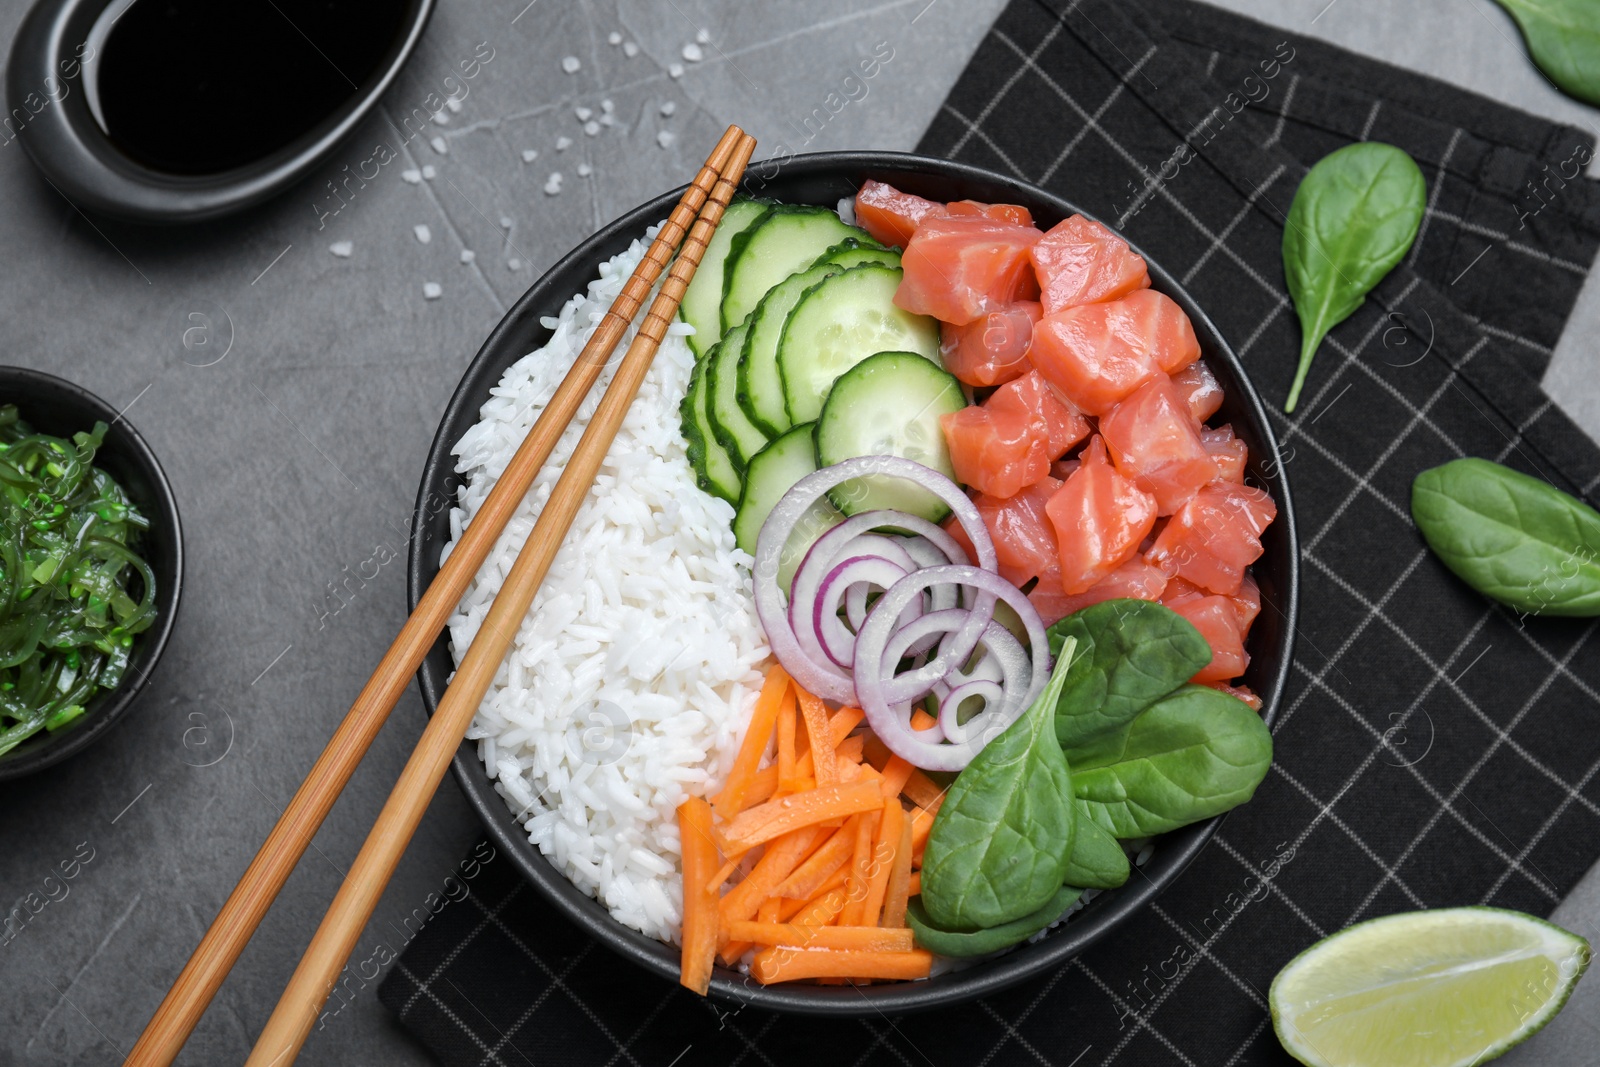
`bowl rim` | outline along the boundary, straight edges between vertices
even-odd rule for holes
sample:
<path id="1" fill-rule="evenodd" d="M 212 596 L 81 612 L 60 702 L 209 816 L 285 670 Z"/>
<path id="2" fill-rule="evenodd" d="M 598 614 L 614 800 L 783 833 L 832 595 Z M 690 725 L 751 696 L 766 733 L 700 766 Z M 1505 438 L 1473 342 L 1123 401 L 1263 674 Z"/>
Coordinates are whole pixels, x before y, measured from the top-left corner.
<path id="1" fill-rule="evenodd" d="M 1095 921 L 1063 924 L 1041 942 L 1022 946 L 928 981 L 838 987 L 759 985 L 748 976 L 718 965 L 711 980 L 711 997 L 733 1004 L 796 1014 L 846 1016 L 915 1012 L 963 1003 L 988 995 L 1067 962 L 1118 928 L 1181 875 L 1226 818 L 1226 813 L 1160 836 L 1161 876 L 1108 892 L 1094 908 Z M 498 381 L 508 366 L 527 352 L 514 344 L 540 314 L 552 314 L 583 285 L 567 288 L 564 275 L 586 265 L 585 280 L 598 274 L 598 265 L 668 214 L 686 186 L 680 186 L 628 211 L 594 233 L 552 265 L 504 315 L 469 364 L 450 399 L 430 447 L 413 515 L 407 565 L 408 606 L 413 610 L 437 568 L 437 548 L 428 553 L 429 525 L 440 508 L 452 505 L 460 482 L 450 450 L 463 427 L 478 421 L 479 389 Z M 671 946 L 624 926 L 590 895 L 577 887 L 535 848 L 483 770 L 475 742 L 464 740 L 453 758 L 454 774 L 492 839 L 547 902 L 605 946 L 664 979 L 677 980 L 678 956 Z M 1287 573 L 1279 603 L 1271 605 L 1283 618 L 1282 651 L 1275 670 L 1262 682 L 1263 717 L 1270 727 L 1276 718 L 1293 659 L 1299 598 L 1299 553 L 1292 499 L 1277 439 L 1259 394 L 1230 344 L 1178 280 L 1130 241 L 1135 252 L 1145 256 L 1154 286 L 1176 300 L 1189 315 L 1211 358 L 1224 359 L 1242 390 L 1240 401 L 1266 451 L 1251 464 L 1275 471 L 1269 490 L 1280 511 L 1276 525 L 1286 540 Z M 850 151 L 796 155 L 752 165 L 741 191 L 756 196 L 775 176 L 828 178 L 847 173 L 920 174 L 1006 190 L 1024 203 L 1043 203 L 1062 213 L 1097 218 L 1063 197 L 979 166 L 907 153 Z M 431 715 L 444 688 L 444 677 L 430 662 L 449 639 L 442 633 L 417 673 L 425 709 Z"/>
<path id="2" fill-rule="evenodd" d="M 172 487 L 155 453 L 133 424 L 102 398 L 82 386 L 47 372 L 15 365 L 0 365 L 0 387 L 9 394 L 6 402 L 15 403 L 25 420 L 29 398 L 48 392 L 84 413 L 85 429 L 102 420 L 115 430 L 117 449 L 139 468 L 152 490 L 148 519 L 170 531 L 173 560 L 172 575 L 157 592 L 157 621 L 137 638 L 136 658 L 143 671 L 131 669 L 117 687 L 91 698 L 98 703 L 86 712 L 79 726 L 49 738 L 42 744 L 0 755 L 0 782 L 24 777 L 58 764 L 102 739 L 132 711 L 164 654 L 177 617 L 183 584 L 184 548 L 181 517 Z"/>

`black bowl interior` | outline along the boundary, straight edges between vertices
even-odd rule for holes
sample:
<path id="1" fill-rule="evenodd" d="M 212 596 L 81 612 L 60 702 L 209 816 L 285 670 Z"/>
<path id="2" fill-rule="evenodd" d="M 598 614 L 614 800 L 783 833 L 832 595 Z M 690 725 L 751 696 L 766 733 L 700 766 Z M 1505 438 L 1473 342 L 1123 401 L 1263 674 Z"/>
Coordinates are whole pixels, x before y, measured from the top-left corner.
<path id="1" fill-rule="evenodd" d="M 1115 929 L 1176 879 L 1216 830 L 1220 817 L 1160 837 L 1141 877 L 1114 892 L 1105 893 L 1042 940 L 981 963 L 925 981 L 852 987 L 761 986 L 739 972 L 718 967 L 712 981 L 712 995 L 736 1003 L 809 1014 L 864 1015 L 922 1010 L 971 1000 L 1064 962 Z M 480 408 L 508 365 L 547 341 L 550 333 L 539 324 L 597 275 L 599 262 L 622 251 L 649 225 L 667 216 L 681 188 L 642 205 L 597 233 L 543 275 L 496 327 L 459 383 L 433 443 L 421 483 L 408 564 L 408 594 L 413 608 L 437 569 L 439 550 L 448 538 L 448 503 L 460 481 L 449 449 L 477 419 Z M 1291 501 L 1268 417 L 1237 358 L 1209 319 L 1169 272 L 1153 261 L 1149 265 L 1153 286 L 1178 302 L 1192 320 L 1204 354 L 1228 394 L 1217 420 L 1230 422 L 1250 449 L 1249 479 L 1273 495 L 1280 513 L 1264 537 L 1264 555 L 1255 568 L 1264 606 L 1250 636 L 1251 664 L 1244 681 L 1262 697 L 1268 723 L 1276 716 L 1290 664 L 1297 604 L 1297 550 Z M 1080 211 L 1073 204 L 1033 186 L 966 165 L 902 154 L 853 152 L 797 156 L 778 167 L 753 166 L 744 191 L 788 202 L 830 205 L 854 193 L 865 180 L 876 179 L 931 199 L 1018 203 L 1029 208 L 1042 228 Z M 465 742 L 455 755 L 454 772 L 495 842 L 554 908 L 621 955 L 667 978 L 676 978 L 680 959 L 675 949 L 618 924 L 600 904 L 571 884 L 532 846 L 485 774 L 473 743 Z M 454 665 L 441 637 L 418 672 L 422 695 L 431 714 Z"/>
<path id="2" fill-rule="evenodd" d="M 181 589 L 183 563 L 181 524 L 176 502 L 166 478 L 152 451 L 137 431 L 104 400 L 75 385 L 42 372 L 16 367 L 0 367 L 0 403 L 16 403 L 23 419 L 41 432 L 64 437 L 92 429 L 96 421 L 106 422 L 110 428 L 94 462 L 118 482 L 151 524 L 138 549 L 156 574 L 158 619 L 136 638 L 128 672 L 118 688 L 95 695 L 82 716 L 55 732 L 40 732 L 0 757 L 0 780 L 21 777 L 62 761 L 107 734 L 133 707 L 162 654 L 176 617 Z"/>

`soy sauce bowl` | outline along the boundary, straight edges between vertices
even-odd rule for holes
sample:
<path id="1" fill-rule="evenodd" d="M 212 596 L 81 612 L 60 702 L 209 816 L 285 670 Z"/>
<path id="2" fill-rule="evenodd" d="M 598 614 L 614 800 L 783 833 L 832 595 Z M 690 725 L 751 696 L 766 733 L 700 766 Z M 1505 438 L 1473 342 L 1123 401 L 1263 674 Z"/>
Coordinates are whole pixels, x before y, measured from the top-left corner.
<path id="1" fill-rule="evenodd" d="M 94 116 L 85 84 L 86 67 L 97 55 L 91 34 L 115 0 L 41 0 L 25 16 L 13 42 L 6 77 L 7 116 L 0 118 L 0 144 L 18 139 L 49 184 L 77 208 L 126 221 L 156 224 L 196 223 L 231 214 L 263 202 L 301 180 L 339 148 L 374 108 L 418 43 L 436 0 L 404 0 L 400 31 L 373 70 L 350 97 L 296 139 L 246 164 L 207 174 L 174 174 L 139 163 L 118 148 Z M 195 129 L 192 136 L 206 138 L 208 130 Z"/>
<path id="2" fill-rule="evenodd" d="M 869 1017 L 940 1008 L 977 999 L 1061 965 L 1126 924 L 1175 881 L 1207 844 L 1223 815 L 1157 837 L 1148 863 L 1121 889 L 1100 894 L 1086 907 L 1036 941 L 921 981 L 875 983 L 867 986 L 761 985 L 737 970 L 716 966 L 710 985 L 711 997 L 733 1004 L 804 1014 Z M 408 599 L 413 610 L 438 569 L 439 550 L 450 538 L 450 507 L 460 482 L 451 448 L 479 418 L 479 410 L 507 367 L 551 338 L 541 318 L 557 315 L 565 302 L 598 275 L 600 263 L 626 249 L 649 225 L 667 217 L 683 190 L 682 186 L 634 209 L 590 237 L 549 269 L 508 312 L 479 351 L 450 400 L 426 461 L 413 520 L 408 565 Z M 1172 298 L 1191 319 L 1204 357 L 1227 393 L 1215 422 L 1228 422 L 1250 450 L 1246 480 L 1271 494 L 1279 514 L 1262 536 L 1264 554 L 1254 567 L 1263 605 L 1247 643 L 1252 658 L 1243 682 L 1261 696 L 1268 725 L 1277 717 L 1292 659 L 1299 579 L 1293 509 L 1275 436 L 1261 400 L 1227 341 L 1173 274 L 1135 247 L 1147 260 L 1152 287 Z M 1080 211 L 1073 203 L 1034 186 L 975 166 L 899 153 L 844 152 L 794 156 L 781 164 L 752 164 L 741 191 L 792 203 L 834 206 L 871 178 L 938 202 L 967 199 L 1025 205 L 1043 229 Z M 549 909 L 578 925 L 606 947 L 667 980 L 677 980 L 680 964 L 679 950 L 622 925 L 601 904 L 573 884 L 532 845 L 478 759 L 476 741 L 459 746 L 453 772 L 497 847 L 534 887 Z M 439 638 L 418 672 L 423 701 L 431 714 L 455 669 L 445 637 Z"/>
<path id="3" fill-rule="evenodd" d="M 100 740 L 131 713 L 163 654 L 176 618 L 182 585 L 183 546 L 180 516 L 172 489 L 153 451 L 133 426 L 106 401 L 79 386 L 43 372 L 14 366 L 0 366 L 0 398 L 18 407 L 21 418 L 41 433 L 70 438 L 73 433 L 90 431 L 98 420 L 110 427 L 93 463 L 112 477 L 151 524 L 136 548 L 151 567 L 156 579 L 156 618 L 150 627 L 135 637 L 128 669 L 118 687 L 94 694 L 82 715 L 56 731 L 40 731 L 0 757 L 0 781 L 24 777 L 61 762 Z"/>

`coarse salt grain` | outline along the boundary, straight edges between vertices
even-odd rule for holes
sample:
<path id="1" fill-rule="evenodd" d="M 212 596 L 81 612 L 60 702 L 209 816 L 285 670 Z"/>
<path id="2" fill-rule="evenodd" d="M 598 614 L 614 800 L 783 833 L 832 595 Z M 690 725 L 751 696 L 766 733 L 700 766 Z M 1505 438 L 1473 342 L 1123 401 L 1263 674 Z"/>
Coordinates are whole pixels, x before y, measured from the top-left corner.
<path id="1" fill-rule="evenodd" d="M 429 142 L 434 151 L 439 154 L 447 154 L 449 150 L 448 144 L 442 136 L 434 136 Z"/>
<path id="2" fill-rule="evenodd" d="M 560 172 L 552 172 L 543 187 L 543 191 L 548 195 L 556 195 L 561 192 L 563 177 Z"/>
<path id="3" fill-rule="evenodd" d="M 666 130 L 662 130 L 657 133 L 656 139 L 659 146 L 664 149 L 669 148 L 675 141 L 675 135 L 672 131 Z"/>
<path id="4" fill-rule="evenodd" d="M 702 49 L 695 43 L 688 43 L 683 46 L 681 53 L 684 59 L 690 62 L 700 62 L 704 57 Z"/>
<path id="5" fill-rule="evenodd" d="M 432 235 L 429 226 L 425 224 L 418 224 L 412 227 L 416 240 L 425 245 L 431 242 Z"/>
<path id="6" fill-rule="evenodd" d="M 582 65 L 578 57 L 570 55 L 562 59 L 561 64 L 563 71 L 568 74 L 575 74 L 580 70 Z"/>
<path id="7" fill-rule="evenodd" d="M 521 153 L 521 158 L 524 163 L 530 163 L 537 159 L 538 155 L 538 151 L 531 149 L 524 149 Z"/>
<path id="8" fill-rule="evenodd" d="M 412 168 L 401 171 L 401 176 L 404 181 L 411 184 L 419 184 L 422 180 L 422 175 L 420 170 Z"/>
<path id="9" fill-rule="evenodd" d="M 349 258 L 353 252 L 353 242 L 348 240 L 332 242 L 328 247 L 329 252 L 336 257 L 345 258 Z"/>
<path id="10" fill-rule="evenodd" d="M 431 300 L 438 299 L 442 294 L 442 288 L 437 282 L 425 282 L 423 286 L 423 293 L 426 299 Z"/>
<path id="11" fill-rule="evenodd" d="M 474 262 L 475 258 L 475 252 L 470 249 L 463 249 L 460 253 L 459 259 L 462 264 L 470 264 Z"/>

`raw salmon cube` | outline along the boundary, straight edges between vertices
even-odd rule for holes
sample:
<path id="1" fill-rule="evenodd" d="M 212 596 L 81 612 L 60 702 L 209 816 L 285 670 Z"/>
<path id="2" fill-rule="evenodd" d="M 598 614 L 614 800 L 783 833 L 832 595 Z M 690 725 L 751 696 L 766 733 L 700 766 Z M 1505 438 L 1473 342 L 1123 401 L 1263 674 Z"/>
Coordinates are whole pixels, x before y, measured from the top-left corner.
<path id="1" fill-rule="evenodd" d="M 1221 480 L 1242 484 L 1248 459 L 1248 449 L 1244 442 L 1235 437 L 1229 424 L 1214 429 L 1201 428 L 1200 436 L 1206 450 L 1218 467 Z"/>
<path id="2" fill-rule="evenodd" d="M 1135 555 L 1082 594 L 1067 594 L 1061 590 L 1059 570 L 1040 577 L 1039 583 L 1028 595 L 1047 626 L 1083 608 L 1109 599 L 1126 598 L 1155 601 L 1160 599 L 1167 582 L 1166 574 Z"/>
<path id="3" fill-rule="evenodd" d="M 1261 534 L 1276 516 L 1276 506 L 1270 496 L 1260 489 L 1218 481 L 1205 486 L 1173 515 L 1145 557 L 1170 575 L 1182 578 L 1213 593 L 1230 596 L 1240 590 L 1247 567 L 1262 555 Z"/>
<path id="4" fill-rule="evenodd" d="M 1049 474 L 1051 461 L 1089 433 L 1088 421 L 1061 400 L 1036 372 L 1031 372 L 999 388 L 980 406 L 971 406 L 940 417 L 957 480 L 991 497 L 1008 498 Z"/>
<path id="5" fill-rule="evenodd" d="M 1195 674 L 1190 680 L 1199 683 L 1230 680 L 1244 673 L 1250 659 L 1243 645 L 1243 638 L 1236 609 L 1228 597 L 1214 595 L 1167 604 L 1170 608 L 1193 624 L 1210 645 L 1213 653 L 1210 663 Z"/>
<path id="6" fill-rule="evenodd" d="M 1198 344 L 1186 314 L 1171 300 L 1152 290 L 1142 290 L 1118 300 L 1079 306 L 1054 314 L 1047 314 L 1035 328 L 1031 362 L 1084 413 L 1099 416 L 1152 379 L 1182 369 L 1198 357 Z"/>
<path id="7" fill-rule="evenodd" d="M 965 325 L 941 324 L 941 359 L 946 370 L 968 385 L 982 387 L 998 385 L 1023 375 L 1031 369 L 1028 354 L 1032 346 L 1033 331 L 1042 314 L 1041 305 L 1035 301 L 1020 301 L 1007 307 L 981 315 Z"/>
<path id="8" fill-rule="evenodd" d="M 955 325 L 964 325 L 989 312 L 999 310 L 1021 299 L 1035 299 L 1039 293 L 1027 252 L 1042 235 L 1037 229 L 994 220 L 984 216 L 923 218 L 902 255 L 903 276 L 893 302 L 911 313 L 929 315 Z"/>
<path id="9" fill-rule="evenodd" d="M 1007 500 L 979 494 L 974 502 L 994 543 L 1000 574 L 1018 587 L 1058 566 L 1055 531 L 1046 514 L 1047 502 L 1060 486 L 1060 482 L 1047 476 Z M 945 523 L 945 528 L 967 551 L 970 558 L 976 559 L 970 541 L 954 518 Z"/>
<path id="10" fill-rule="evenodd" d="M 1185 399 L 1191 413 L 1198 423 L 1204 423 L 1218 412 L 1224 398 L 1224 392 L 1210 368 L 1204 361 L 1198 359 L 1172 376 L 1174 385 Z"/>
<path id="11" fill-rule="evenodd" d="M 855 199 L 856 222 L 880 243 L 903 248 L 908 244 L 919 223 L 925 218 L 943 216 L 948 213 L 944 204 L 905 193 L 885 183 L 869 180 L 862 185 Z"/>
<path id="12" fill-rule="evenodd" d="M 1099 428 L 1118 470 L 1156 498 L 1158 514 L 1171 515 L 1204 485 L 1218 478 L 1220 473 L 1184 403 L 1166 375 L 1158 375 L 1112 409 L 1100 420 Z"/>
<path id="13" fill-rule="evenodd" d="M 1130 336 L 1142 337 L 1149 353 L 1161 370 L 1170 375 L 1176 374 L 1199 358 L 1200 353 L 1198 340 L 1187 314 L 1170 297 L 1151 289 L 1134 291 L 1115 303 L 1123 319 L 1121 328 Z"/>
<path id="14" fill-rule="evenodd" d="M 1041 289 L 1041 300 L 1048 314 L 1084 304 L 1116 299 L 1150 285 L 1145 261 L 1131 250 L 1127 243 L 1103 225 L 1079 215 L 1073 215 L 1049 230 L 1031 253 Z"/>
<path id="15" fill-rule="evenodd" d="M 1239 699 L 1258 712 L 1263 708 L 1263 701 L 1253 690 L 1244 686 L 1235 686 L 1222 682 L 1205 683 L 1210 687 Z"/>
<path id="16" fill-rule="evenodd" d="M 1240 619 L 1241 633 L 1247 635 L 1261 608 L 1261 596 L 1259 586 L 1251 575 L 1247 573 L 1242 580 L 1240 589 L 1231 596 Z"/>
<path id="17" fill-rule="evenodd" d="M 949 216 L 978 215 L 1017 225 L 1032 227 L 1034 225 L 1031 213 L 1025 206 L 1006 204 L 986 204 L 971 200 L 953 201 L 945 206 Z"/>
<path id="18" fill-rule="evenodd" d="M 1073 594 L 1085 592 L 1132 557 L 1156 519 L 1155 499 L 1111 466 L 1103 440 L 1097 434 L 1080 455 L 1081 466 L 1051 496 L 1046 509 L 1058 541 L 1063 593 Z"/>

